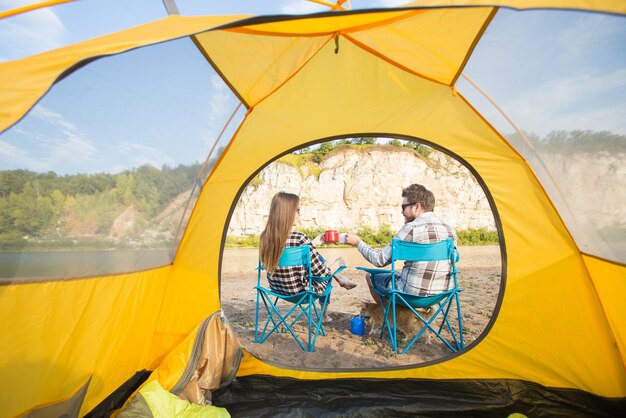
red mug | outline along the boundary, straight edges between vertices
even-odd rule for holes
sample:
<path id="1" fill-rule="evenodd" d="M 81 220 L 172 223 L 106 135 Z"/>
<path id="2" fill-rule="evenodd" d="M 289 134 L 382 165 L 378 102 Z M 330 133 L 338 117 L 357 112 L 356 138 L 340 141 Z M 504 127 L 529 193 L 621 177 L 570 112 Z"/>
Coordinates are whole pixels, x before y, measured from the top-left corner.
<path id="1" fill-rule="evenodd" d="M 339 238 L 339 234 L 337 230 L 328 230 L 326 231 L 325 232 L 325 242 L 328 243 L 335 243 L 337 242 Z"/>

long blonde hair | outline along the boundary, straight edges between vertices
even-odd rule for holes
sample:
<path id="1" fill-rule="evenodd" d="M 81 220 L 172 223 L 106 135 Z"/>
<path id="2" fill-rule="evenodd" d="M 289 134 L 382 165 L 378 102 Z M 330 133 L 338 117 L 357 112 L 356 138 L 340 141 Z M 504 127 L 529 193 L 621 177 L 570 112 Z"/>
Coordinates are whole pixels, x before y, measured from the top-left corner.
<path id="1" fill-rule="evenodd" d="M 299 196 L 290 193 L 280 192 L 273 197 L 267 222 L 264 230 L 260 236 L 260 245 L 259 252 L 261 262 L 269 273 L 273 273 L 276 269 L 280 258 L 292 229 L 299 206 Z"/>

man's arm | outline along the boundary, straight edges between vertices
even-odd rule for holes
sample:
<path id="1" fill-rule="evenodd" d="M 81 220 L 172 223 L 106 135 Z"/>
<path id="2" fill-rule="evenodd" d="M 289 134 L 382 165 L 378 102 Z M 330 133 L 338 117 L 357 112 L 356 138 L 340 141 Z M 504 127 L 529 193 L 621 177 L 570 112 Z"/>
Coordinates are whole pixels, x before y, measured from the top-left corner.
<path id="1" fill-rule="evenodd" d="M 391 261 L 392 248 L 391 243 L 381 249 L 375 249 L 368 245 L 355 234 L 346 234 L 346 243 L 352 246 L 356 246 L 365 259 L 377 267 L 382 267 L 388 265 Z"/>

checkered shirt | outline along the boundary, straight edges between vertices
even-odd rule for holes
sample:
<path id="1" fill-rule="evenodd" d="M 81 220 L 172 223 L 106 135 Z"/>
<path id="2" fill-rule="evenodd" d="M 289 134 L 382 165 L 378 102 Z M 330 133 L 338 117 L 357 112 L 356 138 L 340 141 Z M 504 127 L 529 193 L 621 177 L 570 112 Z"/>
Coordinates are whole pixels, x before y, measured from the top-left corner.
<path id="1" fill-rule="evenodd" d="M 405 261 L 400 278 L 396 279 L 396 288 L 401 291 L 412 294 L 423 296 L 436 294 L 454 287 L 454 281 L 451 277 L 451 264 L 449 260 L 428 262 L 413 262 Z M 394 237 L 398 239 L 418 243 L 434 243 L 453 237 L 455 248 L 457 244 L 457 236 L 452 227 L 442 221 L 432 212 L 425 212 L 413 221 L 405 224 Z M 391 263 L 392 248 L 391 243 L 382 249 L 374 249 L 361 241 L 358 245 L 358 249 L 368 261 L 378 267 L 382 267 Z M 387 288 L 391 288 L 392 284 L 390 280 Z"/>
<path id="2" fill-rule="evenodd" d="M 298 266 L 277 267 L 273 274 L 268 273 L 267 276 L 270 287 L 274 292 L 290 295 L 299 293 L 309 289 L 308 274 L 306 266 L 302 265 Z M 293 247 L 307 245 L 311 246 L 311 271 L 314 276 L 327 276 L 331 274 L 330 268 L 326 266 L 325 261 L 312 244 L 309 238 L 304 233 L 293 231 L 287 240 L 286 247 Z M 326 288 L 327 282 L 317 282 L 313 281 L 313 288 L 317 294 L 323 293 Z"/>

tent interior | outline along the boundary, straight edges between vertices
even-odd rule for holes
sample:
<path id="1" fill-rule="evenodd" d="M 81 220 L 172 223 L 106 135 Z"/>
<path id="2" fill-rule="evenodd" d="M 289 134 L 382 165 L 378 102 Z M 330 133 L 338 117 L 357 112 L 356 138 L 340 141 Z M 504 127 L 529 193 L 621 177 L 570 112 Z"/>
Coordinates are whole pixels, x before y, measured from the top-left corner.
<path id="1" fill-rule="evenodd" d="M 572 415 L 617 416 L 626 411 L 626 227 L 626 20 L 626 6 L 621 0 L 568 1 L 526 0 L 514 1 L 424 0 L 397 7 L 323 12 L 306 15 L 234 15 L 184 16 L 173 13 L 166 17 L 41 53 L 0 62 L 0 399 L 0 416 L 104 416 L 122 407 L 132 393 L 154 381 L 180 398 L 223 407 L 234 416 L 324 415 L 501 416 L 517 412 L 534 416 Z M 238 340 L 223 309 L 225 249 L 229 227 L 241 197 L 261 171 L 282 157 L 332 141 L 361 137 L 395 139 L 427 146 L 456 161 L 477 180 L 491 211 L 498 237 L 501 272 L 496 303 L 487 326 L 462 350 L 425 363 L 351 369 L 297 367 L 298 361 L 281 363 L 257 357 Z M 17 18 L 6 13 L 0 23 Z"/>

